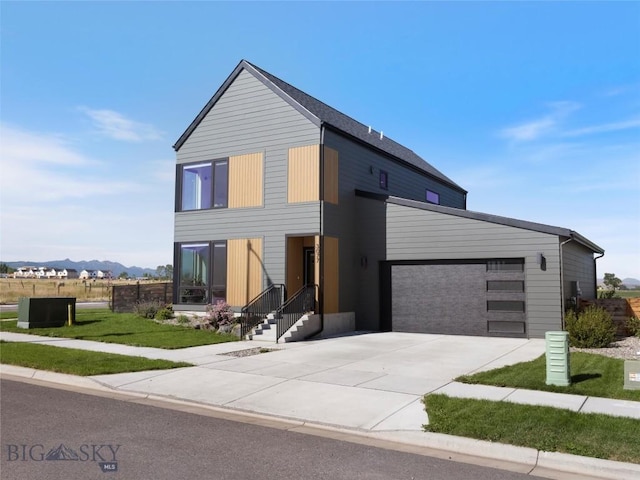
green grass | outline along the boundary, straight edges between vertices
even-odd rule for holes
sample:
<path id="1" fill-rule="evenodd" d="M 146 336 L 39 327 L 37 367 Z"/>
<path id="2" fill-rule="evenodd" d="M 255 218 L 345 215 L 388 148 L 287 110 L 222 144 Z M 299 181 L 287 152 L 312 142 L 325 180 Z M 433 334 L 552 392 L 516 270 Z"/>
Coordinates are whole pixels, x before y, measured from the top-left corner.
<path id="1" fill-rule="evenodd" d="M 0 312 L 0 320 L 10 319 L 14 319 L 18 317 L 18 312 L 7 311 L 5 312 Z"/>
<path id="2" fill-rule="evenodd" d="M 635 298 L 640 297 L 640 289 L 636 289 L 632 290 L 617 290 L 616 292 L 616 296 L 622 298 Z"/>
<path id="3" fill-rule="evenodd" d="M 580 352 L 572 352 L 570 356 L 570 368 L 572 384 L 567 387 L 554 386 L 546 385 L 546 359 L 545 354 L 535 360 L 480 373 L 460 377 L 455 380 L 465 383 L 482 384 L 536 390 L 609 398 L 640 401 L 640 390 L 624 390 L 624 361 L 595 354 Z"/>
<path id="4" fill-rule="evenodd" d="M 235 341 L 239 338 L 229 334 L 218 334 L 208 330 L 196 330 L 192 328 L 158 323 L 152 320 L 144 319 L 129 313 L 114 313 L 107 309 L 98 309 L 94 310 L 77 310 L 76 315 L 76 325 L 56 328 L 42 328 L 24 329 L 16 327 L 17 321 L 8 321 L 0 322 L 0 331 L 23 333 L 46 336 L 89 340 L 138 346 L 173 349 Z"/>
<path id="5" fill-rule="evenodd" d="M 50 346 L 37 344 L 16 342 L 0 342 L 0 363 L 82 376 L 96 375 L 187 367 L 192 365 L 185 362 L 175 362 L 137 357 Z"/>
<path id="6" fill-rule="evenodd" d="M 430 423 L 424 427 L 426 431 L 448 434 L 532 448 L 545 451 L 553 451 L 626 462 L 640 463 L 640 420 L 596 414 L 586 414 L 548 407 L 524 405 L 483 400 L 453 398 L 439 394 L 424 396 Z"/>

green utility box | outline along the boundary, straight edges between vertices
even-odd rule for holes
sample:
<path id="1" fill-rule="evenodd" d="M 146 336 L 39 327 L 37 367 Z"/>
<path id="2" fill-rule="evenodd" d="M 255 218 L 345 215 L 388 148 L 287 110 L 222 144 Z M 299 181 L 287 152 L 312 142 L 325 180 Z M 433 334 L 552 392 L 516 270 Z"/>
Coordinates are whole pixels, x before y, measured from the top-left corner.
<path id="1" fill-rule="evenodd" d="M 571 383 L 569 349 L 569 336 L 568 332 L 562 331 L 551 331 L 545 333 L 546 349 L 546 385 L 569 386 Z"/>
<path id="2" fill-rule="evenodd" d="M 624 365 L 624 389 L 629 390 L 640 390 L 640 360 L 625 360 Z"/>
<path id="3" fill-rule="evenodd" d="M 61 327 L 67 324 L 71 324 L 75 323 L 76 298 L 58 297 L 51 298 L 43 297 L 23 297 L 19 299 L 18 308 L 18 319 L 17 326 L 25 329 L 36 328 Z"/>

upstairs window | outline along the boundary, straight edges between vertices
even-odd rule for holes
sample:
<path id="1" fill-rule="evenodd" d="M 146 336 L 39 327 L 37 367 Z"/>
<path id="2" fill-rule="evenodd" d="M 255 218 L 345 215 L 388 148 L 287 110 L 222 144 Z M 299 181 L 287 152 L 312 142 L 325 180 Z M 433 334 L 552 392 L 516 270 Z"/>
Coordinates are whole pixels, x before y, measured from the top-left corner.
<path id="1" fill-rule="evenodd" d="M 439 205 L 440 203 L 440 198 L 438 193 L 432 191 L 427 189 L 426 192 L 426 202 L 431 203 Z"/>
<path id="2" fill-rule="evenodd" d="M 388 190 L 388 172 L 381 170 L 380 169 L 379 176 L 379 184 L 380 188 L 384 190 Z"/>
<path id="3" fill-rule="evenodd" d="M 205 209 L 212 208 L 226 208 L 228 204 L 228 159 L 193 164 L 189 164 L 181 166 L 179 186 L 181 190 L 179 195 L 180 201 L 179 210 L 184 211 Z"/>

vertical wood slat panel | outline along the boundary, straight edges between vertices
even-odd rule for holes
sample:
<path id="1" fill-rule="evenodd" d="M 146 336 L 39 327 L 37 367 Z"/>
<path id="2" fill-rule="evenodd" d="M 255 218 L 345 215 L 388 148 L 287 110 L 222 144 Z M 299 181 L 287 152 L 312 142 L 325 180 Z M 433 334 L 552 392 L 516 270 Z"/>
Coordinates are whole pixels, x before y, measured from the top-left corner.
<path id="1" fill-rule="evenodd" d="M 228 208 L 252 207 L 263 206 L 263 179 L 264 177 L 263 154 L 260 152 L 243 155 L 229 157 L 229 194 Z"/>
<path id="2" fill-rule="evenodd" d="M 288 203 L 315 201 L 319 201 L 319 145 L 310 145 L 306 146 L 290 148 L 288 152 Z"/>
<path id="3" fill-rule="evenodd" d="M 324 313 L 339 313 L 339 243 L 338 238 L 325 236 L 324 241 Z"/>
<path id="4" fill-rule="evenodd" d="M 263 275 L 262 260 L 262 238 L 253 238 L 251 239 L 233 239 L 227 241 L 227 303 L 233 306 L 244 306 L 262 291 L 262 279 Z"/>
<path id="5" fill-rule="evenodd" d="M 332 203 L 337 205 L 339 196 L 338 189 L 338 151 L 335 150 L 328 147 L 324 147 L 324 201 Z"/>
<path id="6" fill-rule="evenodd" d="M 288 295 L 292 295 L 302 287 L 303 265 L 303 237 L 287 237 L 287 263 L 286 286 Z"/>

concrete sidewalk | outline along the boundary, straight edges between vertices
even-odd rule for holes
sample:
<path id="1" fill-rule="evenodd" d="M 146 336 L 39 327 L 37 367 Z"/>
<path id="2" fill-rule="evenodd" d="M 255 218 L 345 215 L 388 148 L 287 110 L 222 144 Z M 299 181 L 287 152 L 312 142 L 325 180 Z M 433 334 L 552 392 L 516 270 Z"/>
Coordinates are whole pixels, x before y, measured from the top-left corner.
<path id="1" fill-rule="evenodd" d="M 237 342 L 173 350 L 148 348 L 0 332 L 0 339 L 8 341 L 27 341 L 56 346 L 190 362 L 196 366 L 180 369 L 95 376 L 81 381 L 102 385 L 118 392 L 173 398 L 200 404 L 338 428 L 373 435 L 380 435 L 413 444 L 424 445 L 425 439 L 438 439 L 443 449 L 451 448 L 452 437 L 424 433 L 421 426 L 429 421 L 421 400 L 425 393 L 442 393 L 452 396 L 498 400 L 568 409 L 575 411 L 640 418 L 640 402 L 632 402 L 508 388 L 461 384 L 452 381 L 458 376 L 534 359 L 544 353 L 544 339 L 487 338 L 400 333 L 396 332 L 373 333 L 286 344 L 270 344 L 259 342 Z M 468 441 L 482 447 L 459 453 L 484 456 L 492 450 L 483 442 L 467 440 L 457 440 L 469 448 Z M 273 348 L 271 352 L 241 357 L 230 357 L 229 353 L 256 347 Z M 39 377 L 42 373 L 2 365 L 2 373 Z M 640 475 L 640 465 L 621 464 L 636 475 Z M 496 452 L 497 458 L 505 458 L 503 449 Z M 541 453 L 534 450 L 537 463 Z M 595 475 L 592 469 L 584 475 Z M 625 478 L 618 475 L 610 478 Z"/>

